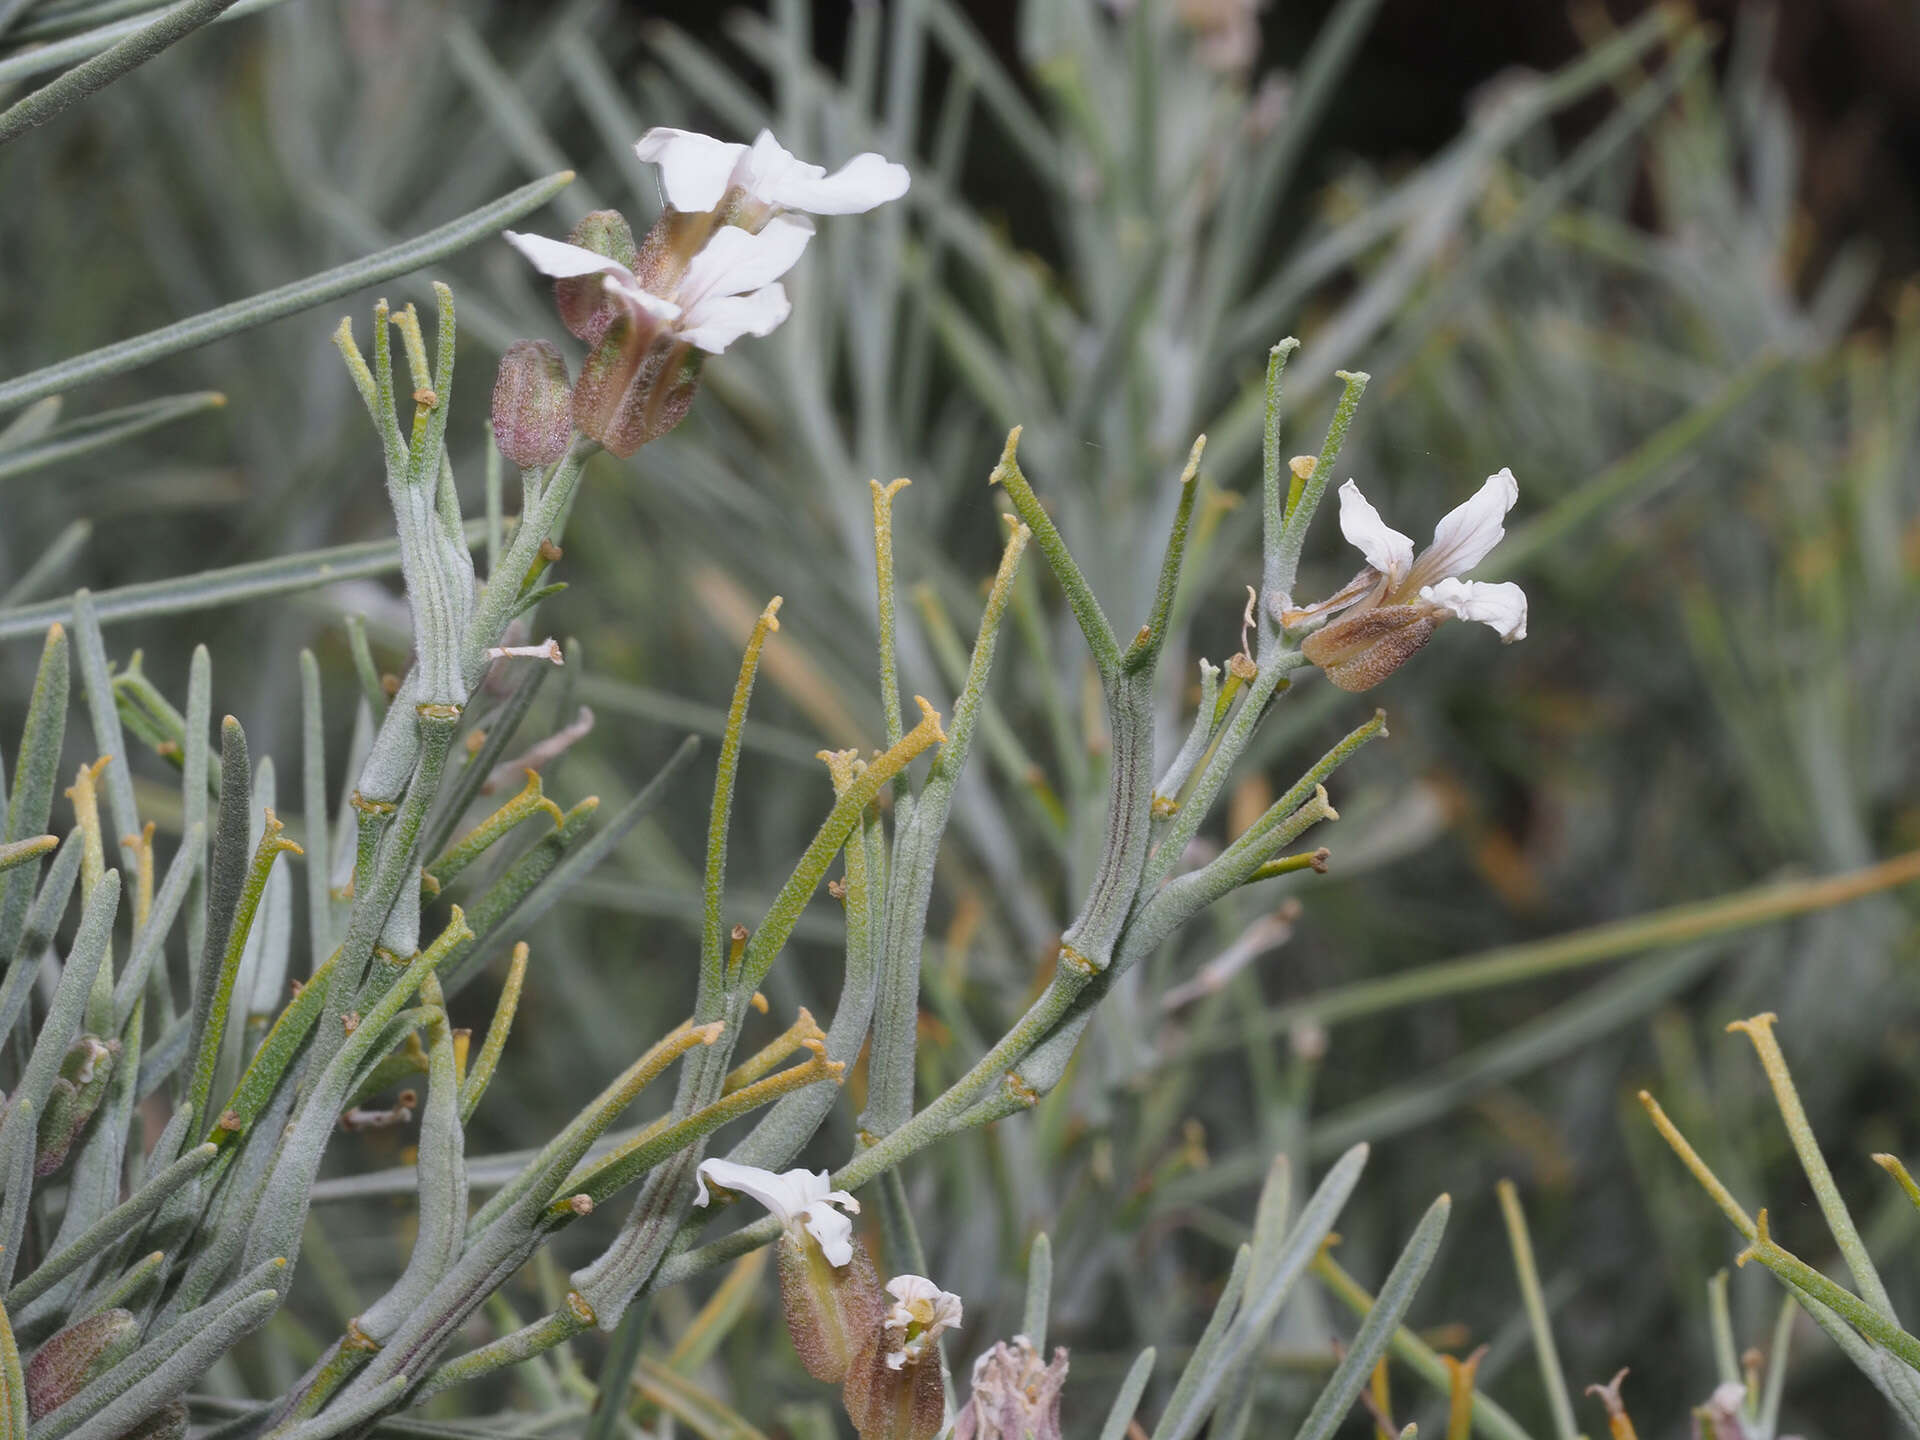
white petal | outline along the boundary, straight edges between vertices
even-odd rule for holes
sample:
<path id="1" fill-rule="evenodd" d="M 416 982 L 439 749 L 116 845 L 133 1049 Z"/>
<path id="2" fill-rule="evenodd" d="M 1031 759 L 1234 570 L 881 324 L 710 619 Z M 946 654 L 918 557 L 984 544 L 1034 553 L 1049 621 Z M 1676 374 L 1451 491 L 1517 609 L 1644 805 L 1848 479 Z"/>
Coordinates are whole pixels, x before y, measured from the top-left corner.
<path id="1" fill-rule="evenodd" d="M 885 1315 L 885 1324 L 891 1347 L 886 1356 L 887 1367 L 898 1370 L 911 1360 L 916 1362 L 947 1328 L 960 1328 L 963 1310 L 960 1296 L 943 1290 L 927 1277 L 903 1273 L 889 1280 L 885 1288 L 895 1299 Z M 917 1325 L 919 1331 L 909 1339 L 909 1329 Z"/>
<path id="2" fill-rule="evenodd" d="M 778 179 L 759 188 L 755 193 L 769 202 L 788 209 L 823 215 L 863 213 L 903 195 L 909 187 L 910 177 L 907 168 L 871 151 L 856 156 L 831 175 L 819 166 L 793 161 L 779 174 Z"/>
<path id="3" fill-rule="evenodd" d="M 761 289 L 785 274 L 794 265 L 812 237 L 812 224 L 801 218 L 778 217 L 757 234 L 736 226 L 721 226 L 688 264 L 674 295 L 682 306 L 691 310 L 710 297 L 736 295 Z"/>
<path id="4" fill-rule="evenodd" d="M 1463 575 L 1479 564 L 1504 536 L 1503 519 L 1517 501 L 1518 485 L 1510 470 L 1505 468 L 1489 477 L 1477 493 L 1443 517 L 1435 529 L 1432 545 L 1420 556 L 1417 566 L 1419 584 L 1430 584 L 1446 577 Z"/>
<path id="5" fill-rule="evenodd" d="M 1512 582 L 1488 583 L 1447 578 L 1420 590 L 1422 598 L 1461 619 L 1484 623 L 1497 631 L 1505 643 L 1526 638 L 1527 602 L 1523 590 Z"/>
<path id="6" fill-rule="evenodd" d="M 782 285 L 775 283 L 747 295 L 718 297 L 704 301 L 687 315 L 679 331 L 682 339 L 709 353 L 720 354 L 735 340 L 744 334 L 764 336 L 783 323 L 792 309 Z"/>
<path id="7" fill-rule="evenodd" d="M 831 1199 L 823 1198 L 805 1206 L 805 1228 L 820 1245 L 822 1252 L 829 1264 L 837 1268 L 850 1263 L 853 1254 L 851 1240 L 852 1225 L 849 1218 L 834 1208 Z"/>
<path id="8" fill-rule="evenodd" d="M 695 212 L 715 209 L 728 188 L 736 166 L 749 149 L 742 144 L 722 142 L 705 134 L 657 126 L 647 131 L 634 147 L 639 159 L 660 166 L 662 186 L 669 204 L 679 211 Z"/>
<path id="9" fill-rule="evenodd" d="M 680 306 L 644 290 L 637 283 L 629 283 L 610 273 L 603 282 L 607 290 L 627 303 L 633 310 L 652 319 L 669 322 L 679 318 L 683 312 Z"/>
<path id="10" fill-rule="evenodd" d="M 1403 578 L 1413 563 L 1413 543 L 1411 538 L 1387 526 L 1373 505 L 1365 499 L 1351 478 L 1339 488 L 1340 526 L 1344 537 L 1363 553 L 1369 564 L 1393 581 Z"/>
<path id="11" fill-rule="evenodd" d="M 912 1274 L 901 1274 L 890 1279 L 885 1286 L 887 1292 L 903 1305 L 917 1299 L 935 1301 L 945 1293 L 939 1286 L 926 1277 Z"/>
<path id="12" fill-rule="evenodd" d="M 637 288 L 638 281 L 629 269 L 618 262 L 583 247 L 545 237 L 507 230 L 502 236 L 542 273 L 558 278 L 568 278 L 603 272 Z"/>
<path id="13" fill-rule="evenodd" d="M 706 1183 L 709 1179 L 721 1187 L 747 1194 L 762 1204 L 784 1223 L 789 1223 L 825 1192 L 826 1174 L 821 1171 L 817 1176 L 804 1170 L 792 1170 L 781 1174 L 720 1159 L 707 1159 L 698 1166 L 696 1206 L 708 1204 Z"/>

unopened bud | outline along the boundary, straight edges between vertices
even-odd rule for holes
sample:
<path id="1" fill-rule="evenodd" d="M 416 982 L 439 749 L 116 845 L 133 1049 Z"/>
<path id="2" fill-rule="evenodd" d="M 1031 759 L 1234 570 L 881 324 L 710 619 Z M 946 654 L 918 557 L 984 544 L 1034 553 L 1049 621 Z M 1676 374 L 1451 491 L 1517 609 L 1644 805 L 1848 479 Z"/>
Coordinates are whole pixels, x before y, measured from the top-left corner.
<path id="1" fill-rule="evenodd" d="M 24 1375 L 30 1414 L 37 1419 L 66 1403 L 94 1379 L 132 1352 L 139 1340 L 141 1326 L 126 1309 L 109 1309 L 83 1319 L 51 1336 L 28 1361 Z"/>
<path id="2" fill-rule="evenodd" d="M 116 1440 L 184 1440 L 188 1432 L 189 1412 L 185 1400 L 175 1400 L 154 1412 L 118 1436 Z"/>
<path id="3" fill-rule="evenodd" d="M 974 1363 L 970 1399 L 957 1415 L 952 1440 L 1061 1440 L 1060 1411 L 1061 1392 L 1068 1370 L 1068 1351 L 1056 1346 L 1051 1362 L 1043 1365 L 1040 1354 L 1026 1335 L 1017 1335 L 1009 1342 L 999 1342 Z"/>
<path id="4" fill-rule="evenodd" d="M 69 1048 L 53 1085 L 37 1128 L 36 1177 L 45 1178 L 63 1165 L 74 1143 L 103 1099 L 121 1049 L 120 1042 L 83 1034 Z"/>
<path id="5" fill-rule="evenodd" d="M 563 457 L 572 438 L 572 394 L 566 363 L 557 347 L 546 341 L 520 340 L 509 346 L 500 363 L 492 398 L 492 420 L 496 443 L 504 456 L 523 469 L 544 468 Z"/>
<path id="6" fill-rule="evenodd" d="M 799 1224 L 786 1225 L 775 1250 L 784 1315 L 796 1351 L 810 1376 L 833 1384 L 844 1380 L 863 1342 L 881 1332 L 885 1304 L 871 1256 L 862 1238 L 851 1238 L 852 1258 L 844 1265 L 834 1266 Z"/>
<path id="7" fill-rule="evenodd" d="M 1332 623 L 1306 637 L 1300 648 L 1337 688 L 1360 693 L 1382 682 L 1428 642 L 1443 615 L 1426 604 L 1372 606 Z"/>
<path id="8" fill-rule="evenodd" d="M 573 335 L 590 345 L 598 344 L 620 311 L 619 303 L 606 293 L 602 273 L 557 279 L 554 284 L 556 304 L 562 322 Z M 569 237 L 569 242 L 633 269 L 639 256 L 629 222 L 616 211 L 604 210 L 588 213 L 577 223 Z"/>

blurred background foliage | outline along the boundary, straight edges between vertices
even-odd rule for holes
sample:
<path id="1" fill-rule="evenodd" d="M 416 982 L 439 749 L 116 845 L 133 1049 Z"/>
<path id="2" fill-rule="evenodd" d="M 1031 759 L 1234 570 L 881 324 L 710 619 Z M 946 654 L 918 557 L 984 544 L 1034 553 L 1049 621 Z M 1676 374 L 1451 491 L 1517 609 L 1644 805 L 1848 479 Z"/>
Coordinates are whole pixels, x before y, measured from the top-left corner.
<path id="1" fill-rule="evenodd" d="M 1138 1345 L 1191 1346 L 1277 1147 L 1316 1165 L 1365 1138 L 1375 1158 L 1342 1224 L 1345 1267 L 1374 1283 L 1436 1191 L 1454 1195 L 1454 1227 L 1413 1313 L 1446 1351 L 1493 1344 L 1479 1376 L 1537 1435 L 1551 1434 L 1492 1186 L 1517 1180 L 1575 1389 L 1624 1365 L 1643 1434 L 1675 1434 L 1714 1382 L 1705 1282 L 1738 1248 L 1631 1104 L 1648 1085 L 1741 1192 L 1792 1224 L 1808 1198 L 1758 1073 L 1722 1025 L 1773 1008 L 1812 1117 L 1872 1239 L 1910 1246 L 1917 1217 L 1865 1157 L 1914 1145 L 1915 893 L 1471 993 L 1316 1012 L 1326 991 L 1799 875 L 1846 871 L 1920 846 L 1913 711 L 1920 692 L 1919 22 L 1900 4 L 1616 8 L 1285 3 L 1242 29 L 1228 0 L 1047 0 L 750 7 L 293 0 L 202 34 L 0 157 L 11 208 L 0 217 L 0 370 L 12 375 L 415 234 L 548 169 L 577 168 L 550 232 L 603 205 L 648 224 L 660 202 L 626 145 L 651 123 L 746 137 L 764 123 L 809 159 L 877 148 L 914 168 L 910 197 L 857 230 L 825 225 L 785 329 L 712 365 L 693 419 L 630 463 L 595 461 L 545 618 L 570 644 L 541 701 L 548 730 L 593 711 L 593 734 L 547 770 L 549 794 L 624 799 L 725 702 L 743 636 L 768 595 L 787 597 L 748 735 L 732 861 L 744 912 L 782 877 L 830 798 L 815 749 L 879 741 L 867 479 L 912 476 L 896 507 L 906 689 L 948 700 L 943 634 L 969 634 L 1000 539 L 986 476 L 1007 429 L 1116 623 L 1143 612 L 1187 444 L 1208 432 L 1199 542 L 1182 599 L 1184 666 L 1234 653 L 1255 552 L 1259 387 L 1268 345 L 1295 333 L 1282 453 L 1316 448 L 1343 367 L 1374 376 L 1340 467 L 1413 534 L 1505 464 L 1522 486 L 1501 568 L 1531 594 L 1531 639 L 1511 650 L 1454 629 L 1365 701 L 1303 681 L 1242 769 L 1231 811 L 1247 817 L 1378 700 L 1393 732 L 1339 776 L 1331 867 L 1246 891 L 1121 987 L 1065 1085 L 1036 1112 L 931 1152 L 906 1173 L 934 1274 L 967 1296 L 962 1358 L 1016 1327 L 1030 1236 L 1054 1234 L 1054 1338 L 1074 1350 L 1067 1414 L 1091 1425 Z M 225 392 L 225 408 L 2 486 L 3 606 L 387 534 L 375 456 L 325 333 L 354 302 L 288 319 L 91 389 L 85 411 L 198 388 Z M 920 1061 L 936 1088 L 958 1073 L 1031 993 L 1093 858 L 1063 837 L 1098 835 L 1100 743 L 1064 604 L 1030 566 L 935 900 Z M 691 997 L 704 787 L 685 791 L 543 924 L 521 1022 L 473 1149 L 510 1151 L 549 1131 Z M 279 600 L 112 628 L 108 646 L 177 696 L 193 638 L 212 645 L 218 697 L 267 754 L 297 740 L 297 649 L 314 643 L 338 696 L 355 689 L 340 610 L 365 614 L 383 670 L 403 668 L 404 614 L 388 581 L 359 580 Z M 343 1321 L 404 1256 L 382 1200 L 318 1207 L 325 1253 L 267 1339 L 236 1360 L 264 1385 Z M 543 289 L 502 244 L 437 267 L 461 295 L 462 385 L 451 433 L 478 514 L 484 378 L 510 339 L 559 335 Z M 789 1355 L 764 1284 L 715 1344 L 672 1359 L 770 1434 L 818 1398 Z M 1811 1330 L 1795 1348 L 1784 1423 L 1814 1436 L 1893 1433 L 1868 1386 Z M 823 900 L 770 987 L 776 1016 L 835 993 L 839 915 Z M 1331 1365 L 1331 1314 L 1304 1303 L 1282 1322 L 1268 1378 L 1277 1395 Z M 1731 1290 L 1741 1345 L 1769 1334 L 1778 1291 L 1744 1271 Z M 705 1291 L 660 1297 L 651 1344 L 670 1352 Z M 0 647 L 12 734 L 38 643 Z M 1329 591 L 1353 563 L 1324 523 L 1305 572 Z M 404 1134 L 336 1146 L 356 1171 L 398 1164 Z M 516 1398 L 568 1381 L 564 1357 L 518 1371 Z M 3 68 L 62 18 L 58 4 L 8 38 Z M 849 1145 L 859 1076 L 818 1157 Z M 1436 1424 L 1429 1400 L 1406 1394 L 1393 1413 Z"/>

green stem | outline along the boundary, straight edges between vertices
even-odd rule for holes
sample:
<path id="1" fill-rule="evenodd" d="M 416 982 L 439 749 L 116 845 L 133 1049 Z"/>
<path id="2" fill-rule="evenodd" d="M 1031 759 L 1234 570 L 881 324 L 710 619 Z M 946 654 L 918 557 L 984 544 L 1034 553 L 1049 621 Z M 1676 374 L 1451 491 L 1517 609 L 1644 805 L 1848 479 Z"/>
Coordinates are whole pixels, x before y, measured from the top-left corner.
<path id="1" fill-rule="evenodd" d="M 1548 1316 L 1526 1221 L 1515 1185 L 1508 1179 L 1498 1181 L 1497 1191 L 1543 1383 L 1559 1440 L 1577 1440 L 1578 1432 L 1569 1395 Z"/>

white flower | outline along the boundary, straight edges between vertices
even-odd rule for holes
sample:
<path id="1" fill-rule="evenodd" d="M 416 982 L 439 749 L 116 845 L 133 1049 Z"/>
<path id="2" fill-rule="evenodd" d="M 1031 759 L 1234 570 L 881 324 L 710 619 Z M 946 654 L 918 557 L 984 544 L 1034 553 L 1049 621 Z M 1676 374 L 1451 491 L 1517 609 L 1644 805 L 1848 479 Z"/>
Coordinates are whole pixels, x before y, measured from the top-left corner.
<path id="1" fill-rule="evenodd" d="M 634 146 L 639 159 L 659 166 L 667 203 L 682 212 L 714 211 L 735 191 L 739 192 L 735 203 L 751 212 L 739 218 L 760 221 L 782 210 L 824 215 L 863 213 L 906 193 L 910 178 L 906 168 L 872 152 L 859 154 L 830 176 L 823 167 L 802 162 L 782 147 L 769 131 L 762 130 L 751 146 L 724 142 L 703 134 L 658 126 L 647 131 Z"/>
<path id="2" fill-rule="evenodd" d="M 786 319 L 791 309 L 783 286 L 775 282 L 796 263 L 812 235 L 812 225 L 802 218 L 780 217 L 756 233 L 732 226 L 720 227 L 686 265 L 670 295 L 654 294 L 627 265 L 583 247 L 539 236 L 507 231 L 504 237 L 544 274 L 561 279 L 601 274 L 606 291 L 622 302 L 637 325 L 653 325 L 708 353 L 720 353 L 743 334 L 765 336 Z"/>
<path id="3" fill-rule="evenodd" d="M 1503 518 L 1517 501 L 1518 485 L 1509 468 L 1489 477 L 1478 492 L 1440 520 L 1429 547 L 1416 557 L 1412 539 L 1387 525 L 1350 479 L 1339 490 L 1341 533 L 1365 556 L 1369 567 L 1327 602 L 1282 615 L 1288 625 L 1358 606 L 1405 605 L 1417 598 L 1452 617 L 1486 623 L 1509 643 L 1526 637 L 1527 599 L 1519 586 L 1508 581 L 1496 584 L 1457 579 L 1485 559 L 1504 536 Z"/>
<path id="4" fill-rule="evenodd" d="M 697 1206 L 709 1204 L 708 1179 L 724 1188 L 744 1192 L 768 1208 L 786 1226 L 798 1223 L 818 1242 L 827 1261 L 836 1268 L 847 1265 L 853 1258 L 850 1219 L 832 1207 L 838 1205 L 849 1214 L 859 1214 L 859 1202 L 847 1192 L 828 1190 L 828 1173 L 794 1169 L 780 1174 L 719 1159 L 707 1159 L 697 1169 Z"/>
<path id="5" fill-rule="evenodd" d="M 1350 479 L 1339 490 L 1342 534 L 1366 557 L 1367 565 L 1339 591 L 1321 602 L 1297 609 L 1282 595 L 1270 602 L 1287 629 L 1338 616 L 1302 639 L 1301 650 L 1335 686 L 1357 693 L 1377 685 L 1426 644 L 1439 624 L 1453 617 L 1488 624 L 1507 643 L 1526 636 L 1527 601 L 1517 584 L 1470 581 L 1457 578 L 1483 561 L 1504 536 L 1503 518 L 1517 500 L 1518 486 L 1509 469 L 1491 476 L 1475 495 L 1442 518 L 1427 549 L 1416 556 L 1411 538 L 1387 525 Z"/>
<path id="6" fill-rule="evenodd" d="M 928 1349 L 946 1329 L 960 1327 L 963 1309 L 960 1297 L 942 1289 L 926 1277 L 903 1273 L 888 1281 L 885 1290 L 895 1298 L 884 1319 L 889 1349 L 885 1356 L 886 1367 L 897 1371 L 909 1363 L 917 1364 Z"/>

